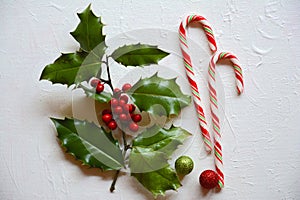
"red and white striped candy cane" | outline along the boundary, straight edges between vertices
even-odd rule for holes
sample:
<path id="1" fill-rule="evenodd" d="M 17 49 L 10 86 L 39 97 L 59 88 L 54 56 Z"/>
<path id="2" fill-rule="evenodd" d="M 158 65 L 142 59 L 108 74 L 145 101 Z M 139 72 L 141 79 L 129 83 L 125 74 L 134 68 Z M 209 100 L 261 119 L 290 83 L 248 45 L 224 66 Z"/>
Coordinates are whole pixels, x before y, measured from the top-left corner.
<path id="1" fill-rule="evenodd" d="M 209 153 L 212 149 L 212 144 L 206 121 L 203 107 L 195 78 L 194 70 L 192 64 L 189 50 L 186 37 L 186 30 L 189 23 L 195 22 L 199 22 L 203 27 L 208 40 L 210 49 L 214 53 L 217 49 L 216 43 L 212 29 L 208 22 L 204 17 L 196 15 L 190 15 L 184 19 L 180 25 L 179 31 L 180 45 L 183 56 L 186 72 L 192 91 L 194 103 L 197 111 L 197 116 L 200 124 L 200 128 L 202 133 L 202 135 L 206 149 Z"/>
<path id="2" fill-rule="evenodd" d="M 224 188 L 224 176 L 223 169 L 222 148 L 220 128 L 217 97 L 215 79 L 215 70 L 216 64 L 219 60 L 224 59 L 229 59 L 232 63 L 234 69 L 236 80 L 236 85 L 238 96 L 242 93 L 244 88 L 242 70 L 240 66 L 239 62 L 236 56 L 230 53 L 224 52 L 220 52 L 222 53 L 215 54 L 211 59 L 209 66 L 209 84 L 210 104 L 212 117 L 214 137 L 215 141 L 214 150 L 215 163 L 216 171 L 218 175 L 218 184 L 220 188 Z"/>

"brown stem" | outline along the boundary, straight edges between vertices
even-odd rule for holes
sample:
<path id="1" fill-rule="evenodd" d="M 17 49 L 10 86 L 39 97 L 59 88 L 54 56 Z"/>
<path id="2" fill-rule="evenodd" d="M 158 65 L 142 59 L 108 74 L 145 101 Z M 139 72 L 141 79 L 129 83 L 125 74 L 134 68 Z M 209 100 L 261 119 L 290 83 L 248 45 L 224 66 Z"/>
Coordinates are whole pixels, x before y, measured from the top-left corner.
<path id="1" fill-rule="evenodd" d="M 111 194 L 115 189 L 115 185 L 119 175 L 120 171 L 121 170 L 117 170 L 112 183 L 110 189 Z"/>
<path id="2" fill-rule="evenodd" d="M 106 66 L 106 68 L 108 76 L 108 80 L 102 79 L 101 76 L 100 71 L 101 73 L 100 69 L 97 75 L 98 78 L 103 82 L 107 84 L 108 84 L 112 91 L 114 90 L 111 79 L 110 69 L 108 60 L 108 56 L 106 56 L 106 60 L 101 62 L 104 63 Z"/>

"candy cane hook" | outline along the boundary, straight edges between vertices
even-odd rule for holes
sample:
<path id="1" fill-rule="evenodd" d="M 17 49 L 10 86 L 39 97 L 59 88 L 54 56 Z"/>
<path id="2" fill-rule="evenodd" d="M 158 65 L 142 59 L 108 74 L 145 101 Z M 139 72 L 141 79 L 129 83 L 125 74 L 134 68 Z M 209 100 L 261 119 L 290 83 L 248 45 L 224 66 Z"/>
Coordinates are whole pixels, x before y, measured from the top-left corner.
<path id="1" fill-rule="evenodd" d="M 186 73 L 192 90 L 193 98 L 196 110 L 197 110 L 197 115 L 205 146 L 207 151 L 210 152 L 212 149 L 212 144 L 205 117 L 204 111 L 199 92 L 195 78 L 194 70 L 192 64 L 189 50 L 186 37 L 186 31 L 188 24 L 192 23 L 193 22 L 199 22 L 203 27 L 208 40 L 209 46 L 212 52 L 214 53 L 217 49 L 216 43 L 212 29 L 208 22 L 204 17 L 196 15 L 191 15 L 187 17 L 181 22 L 179 29 L 179 33 L 180 45 L 183 56 Z"/>
<path id="2" fill-rule="evenodd" d="M 242 69 L 236 56 L 230 53 L 224 52 L 220 52 L 222 53 L 215 54 L 211 59 L 209 66 L 209 86 L 210 104 L 212 117 L 214 137 L 215 141 L 214 148 L 214 154 L 216 171 L 218 176 L 218 184 L 220 188 L 224 188 L 224 175 L 223 171 L 222 148 L 220 126 L 218 108 L 218 104 L 217 97 L 215 81 L 215 70 L 216 64 L 219 60 L 224 59 L 229 59 L 231 62 L 234 69 L 236 81 L 236 86 L 238 95 L 239 95 L 243 92 L 244 88 Z"/>

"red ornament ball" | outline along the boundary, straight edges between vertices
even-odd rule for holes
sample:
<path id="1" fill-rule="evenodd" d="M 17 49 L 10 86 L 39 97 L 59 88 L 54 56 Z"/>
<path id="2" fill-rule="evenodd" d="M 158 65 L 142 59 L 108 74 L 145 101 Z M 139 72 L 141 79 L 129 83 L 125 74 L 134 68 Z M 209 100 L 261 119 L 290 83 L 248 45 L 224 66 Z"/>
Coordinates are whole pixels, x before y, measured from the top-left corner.
<path id="1" fill-rule="evenodd" d="M 206 170 L 202 172 L 199 178 L 199 181 L 202 187 L 207 189 L 211 189 L 215 188 L 218 184 L 218 176 L 216 172 L 212 170 Z"/>

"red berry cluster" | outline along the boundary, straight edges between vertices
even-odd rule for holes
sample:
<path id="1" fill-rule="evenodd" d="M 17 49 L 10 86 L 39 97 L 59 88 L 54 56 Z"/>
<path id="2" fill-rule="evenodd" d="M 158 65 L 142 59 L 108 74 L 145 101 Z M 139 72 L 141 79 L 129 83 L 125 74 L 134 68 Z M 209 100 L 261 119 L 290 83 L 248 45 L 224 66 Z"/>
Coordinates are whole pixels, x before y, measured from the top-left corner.
<path id="1" fill-rule="evenodd" d="M 102 83 L 101 82 L 99 79 L 95 78 L 96 79 L 92 79 L 90 83 L 92 87 L 96 88 L 96 93 L 99 94 L 102 92 L 103 92 L 104 88 L 104 84 Z"/>
<path id="2" fill-rule="evenodd" d="M 130 131 L 134 132 L 138 131 L 139 127 L 137 123 L 141 121 L 143 117 L 139 114 L 135 114 L 134 112 L 136 108 L 134 104 L 127 103 L 129 99 L 127 95 L 122 93 L 124 93 L 128 91 L 131 87 L 131 85 L 127 83 L 123 85 L 122 90 L 118 88 L 114 89 L 114 93 L 113 97 L 110 101 L 111 109 L 107 109 L 103 110 L 102 114 L 102 118 L 103 122 L 107 124 L 107 125 L 111 130 L 115 130 L 120 124 L 122 128 L 128 127 Z"/>

